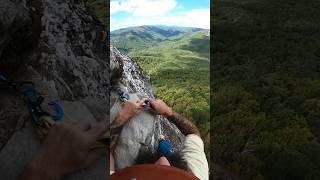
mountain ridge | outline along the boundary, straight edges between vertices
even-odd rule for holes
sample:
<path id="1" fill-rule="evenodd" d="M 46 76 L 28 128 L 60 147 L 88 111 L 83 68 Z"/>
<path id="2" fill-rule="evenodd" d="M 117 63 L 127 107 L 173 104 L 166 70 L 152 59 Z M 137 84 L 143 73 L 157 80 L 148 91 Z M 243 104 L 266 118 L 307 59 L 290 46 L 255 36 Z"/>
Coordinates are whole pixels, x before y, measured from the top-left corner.
<path id="1" fill-rule="evenodd" d="M 111 32 L 111 44 L 118 48 L 119 51 L 125 54 L 127 54 L 133 51 L 140 50 L 159 45 L 161 43 L 165 43 L 169 41 L 177 40 L 187 35 L 198 32 L 203 32 L 207 33 L 209 30 L 205 29 L 190 27 L 168 26 L 164 26 L 144 25 L 142 26 L 138 26 L 125 28 L 117 30 Z"/>

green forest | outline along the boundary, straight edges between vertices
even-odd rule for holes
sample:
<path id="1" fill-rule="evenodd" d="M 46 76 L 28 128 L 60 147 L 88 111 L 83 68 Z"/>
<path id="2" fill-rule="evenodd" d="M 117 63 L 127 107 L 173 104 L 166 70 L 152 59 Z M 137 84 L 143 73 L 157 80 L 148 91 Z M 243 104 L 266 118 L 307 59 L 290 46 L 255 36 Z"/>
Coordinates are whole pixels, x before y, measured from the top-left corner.
<path id="1" fill-rule="evenodd" d="M 124 54 L 127 54 L 133 51 L 143 50 L 153 46 L 158 46 L 162 44 L 175 41 L 190 33 L 202 31 L 204 29 L 196 28 L 185 27 L 169 26 L 161 26 L 143 25 L 145 26 L 130 27 L 113 31 L 111 32 L 111 36 L 110 40 L 111 44 L 118 48 L 118 50 Z"/>
<path id="2" fill-rule="evenodd" d="M 154 28 L 145 27 L 135 27 L 128 32 L 119 34 L 111 32 L 111 44 L 115 44 L 124 54 L 129 51 L 128 56 L 134 60 L 150 75 L 152 83 L 153 90 L 156 97 L 162 99 L 176 111 L 187 117 L 197 125 L 205 141 L 206 152 L 209 158 L 210 128 L 210 68 L 210 38 L 208 35 L 208 31 L 204 30 L 193 32 L 188 29 L 182 28 L 178 28 L 179 33 L 173 33 L 178 27 L 162 27 Z M 126 37 L 131 39 L 125 43 L 120 40 Z M 146 47 L 152 43 L 155 45 Z M 136 41 L 131 41 L 133 39 Z"/>
<path id="3" fill-rule="evenodd" d="M 154 92 L 157 97 L 163 100 L 176 110 L 197 123 L 203 130 L 204 135 L 209 133 L 209 120 L 210 116 L 209 107 L 209 102 L 210 96 L 209 91 L 209 52 L 209 37 L 200 32 L 183 38 L 177 41 L 150 48 L 145 50 L 129 52 L 129 56 L 138 62 L 141 66 L 151 77 Z M 202 49 L 200 51 L 194 48 Z"/>
<path id="4" fill-rule="evenodd" d="M 276 180 L 315 180 L 320 178 L 320 10 L 320 1 L 316 0 L 303 1 L 299 0 L 294 1 L 284 0 L 224 0 L 218 2 L 212 9 L 211 23 L 213 47 L 211 49 L 212 56 L 211 63 L 211 98 L 212 104 L 211 116 L 212 128 L 211 155 L 213 163 L 219 165 L 242 179 L 257 180 L 269 179 Z"/>

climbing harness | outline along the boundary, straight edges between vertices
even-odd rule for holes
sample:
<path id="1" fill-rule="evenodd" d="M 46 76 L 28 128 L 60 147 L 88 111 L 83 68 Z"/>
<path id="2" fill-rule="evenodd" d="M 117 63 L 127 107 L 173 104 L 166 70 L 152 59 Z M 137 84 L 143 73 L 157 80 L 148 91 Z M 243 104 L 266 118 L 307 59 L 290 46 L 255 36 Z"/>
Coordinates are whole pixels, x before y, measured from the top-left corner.
<path id="1" fill-rule="evenodd" d="M 5 86 L 14 88 L 17 91 L 22 94 L 27 105 L 31 116 L 35 126 L 36 132 L 40 139 L 42 139 L 46 136 L 48 129 L 54 125 L 56 121 L 62 120 L 64 116 L 64 110 L 57 101 L 52 101 L 47 104 L 52 107 L 56 114 L 51 114 L 43 110 L 42 106 L 43 100 L 44 102 L 44 97 L 37 92 L 34 87 L 34 83 L 29 81 L 11 81 L 6 78 L 0 71 L 0 87 Z M 105 133 L 101 138 L 99 138 L 96 144 L 93 148 L 95 148 L 107 145 L 110 143 L 110 137 Z"/>

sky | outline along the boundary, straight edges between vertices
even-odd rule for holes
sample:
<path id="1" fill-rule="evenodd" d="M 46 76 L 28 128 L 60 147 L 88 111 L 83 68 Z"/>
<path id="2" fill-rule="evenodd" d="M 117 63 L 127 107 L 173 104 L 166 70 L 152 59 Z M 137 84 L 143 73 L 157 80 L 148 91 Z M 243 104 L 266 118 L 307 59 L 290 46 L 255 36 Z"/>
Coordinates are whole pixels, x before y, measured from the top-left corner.
<path id="1" fill-rule="evenodd" d="M 194 27 L 210 29 L 210 0 L 111 0 L 110 5 L 110 25 L 111 31 L 123 28 L 135 26 L 146 25 L 160 25 Z"/>

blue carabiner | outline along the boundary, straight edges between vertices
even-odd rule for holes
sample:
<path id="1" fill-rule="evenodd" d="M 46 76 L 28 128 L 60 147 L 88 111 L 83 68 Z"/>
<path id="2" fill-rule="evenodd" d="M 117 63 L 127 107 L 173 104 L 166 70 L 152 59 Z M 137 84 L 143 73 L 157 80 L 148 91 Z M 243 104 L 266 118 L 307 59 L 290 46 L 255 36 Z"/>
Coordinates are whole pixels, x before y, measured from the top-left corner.
<path id="1" fill-rule="evenodd" d="M 119 98 L 123 101 L 129 101 L 130 99 L 130 95 L 128 93 L 122 92 L 121 93 L 119 96 Z"/>
<path id="2" fill-rule="evenodd" d="M 61 120 L 62 119 L 64 115 L 64 111 L 63 109 L 57 101 L 52 101 L 48 104 L 53 107 L 56 113 L 55 115 L 51 115 L 52 118 L 57 121 L 57 120 Z"/>

